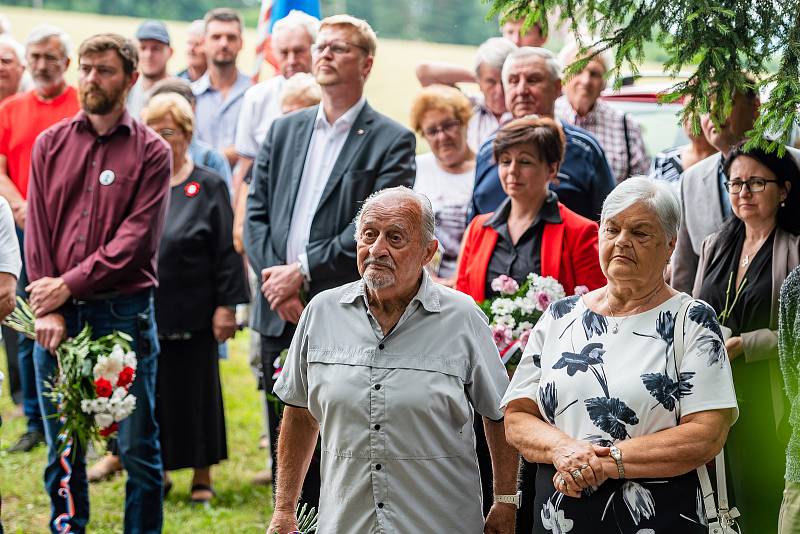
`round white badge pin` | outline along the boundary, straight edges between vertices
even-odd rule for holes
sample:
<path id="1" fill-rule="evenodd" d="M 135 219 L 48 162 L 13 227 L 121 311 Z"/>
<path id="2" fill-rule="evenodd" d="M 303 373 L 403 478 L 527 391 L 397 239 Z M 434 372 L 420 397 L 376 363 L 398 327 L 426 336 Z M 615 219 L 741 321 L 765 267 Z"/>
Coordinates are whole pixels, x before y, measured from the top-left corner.
<path id="1" fill-rule="evenodd" d="M 103 170 L 99 176 L 99 184 L 106 186 L 110 185 L 114 182 L 115 178 L 115 173 L 111 170 Z"/>

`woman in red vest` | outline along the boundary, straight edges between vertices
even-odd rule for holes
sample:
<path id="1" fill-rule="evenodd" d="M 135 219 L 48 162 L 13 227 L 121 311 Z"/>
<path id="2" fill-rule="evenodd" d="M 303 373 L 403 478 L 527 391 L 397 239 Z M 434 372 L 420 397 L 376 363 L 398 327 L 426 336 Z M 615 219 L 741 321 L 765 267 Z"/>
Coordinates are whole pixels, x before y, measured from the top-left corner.
<path id="1" fill-rule="evenodd" d="M 577 285 L 585 285 L 591 290 L 605 285 L 606 281 L 601 271 L 598 258 L 598 229 L 597 224 L 571 211 L 559 202 L 557 196 L 549 188 L 549 184 L 558 180 L 558 170 L 564 154 L 565 137 L 559 124 L 550 118 L 522 118 L 510 122 L 498 131 L 493 147 L 502 186 L 508 197 L 495 212 L 477 216 L 470 224 L 466 232 L 458 272 L 456 288 L 480 302 L 495 295 L 490 286 L 497 275 L 506 274 L 521 284 L 530 272 L 557 279 L 569 295 Z"/>
<path id="2" fill-rule="evenodd" d="M 561 126 L 551 118 L 522 118 L 510 122 L 499 130 L 494 141 L 493 150 L 502 186 L 508 197 L 495 212 L 480 215 L 473 219 L 466 231 L 458 267 L 456 289 L 468 294 L 478 302 L 496 296 L 491 287 L 491 281 L 501 274 L 508 275 L 521 285 L 531 272 L 555 278 L 570 295 L 578 285 L 585 285 L 591 290 L 604 286 L 607 282 L 599 266 L 597 224 L 571 211 L 559 202 L 556 194 L 549 189 L 549 184 L 558 180 L 558 170 L 564 155 L 566 140 Z M 517 515 L 518 531 L 532 531 L 533 491 L 537 465 L 523 462 L 521 478 L 522 501 Z M 491 462 L 481 425 L 476 425 L 476 446 L 483 488 L 485 512 L 492 503 Z"/>

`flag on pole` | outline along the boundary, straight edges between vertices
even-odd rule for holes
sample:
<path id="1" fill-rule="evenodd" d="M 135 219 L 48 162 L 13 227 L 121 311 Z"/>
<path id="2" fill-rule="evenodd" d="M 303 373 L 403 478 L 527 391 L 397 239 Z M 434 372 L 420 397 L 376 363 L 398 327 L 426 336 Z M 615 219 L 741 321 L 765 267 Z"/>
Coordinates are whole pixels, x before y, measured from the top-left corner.
<path id="1" fill-rule="evenodd" d="M 252 80 L 257 81 L 263 61 L 267 61 L 277 69 L 277 61 L 272 52 L 271 45 L 271 34 L 274 23 L 289 14 L 290 10 L 299 10 L 320 19 L 320 0 L 262 0 L 257 29 L 257 39 L 255 67 Z"/>

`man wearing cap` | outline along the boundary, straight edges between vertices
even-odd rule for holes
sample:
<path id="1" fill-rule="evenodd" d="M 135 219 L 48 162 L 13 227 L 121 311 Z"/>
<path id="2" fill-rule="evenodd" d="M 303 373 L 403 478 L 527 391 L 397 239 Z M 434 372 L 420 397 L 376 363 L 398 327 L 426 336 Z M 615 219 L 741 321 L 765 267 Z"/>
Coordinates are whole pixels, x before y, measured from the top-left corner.
<path id="1" fill-rule="evenodd" d="M 140 25 L 135 35 L 138 51 L 140 76 L 128 95 L 126 106 L 130 115 L 136 119 L 140 118 L 141 111 L 148 98 L 148 92 L 157 82 L 168 77 L 167 70 L 167 64 L 173 53 L 170 43 L 170 37 L 165 24 L 157 20 L 147 20 Z"/>

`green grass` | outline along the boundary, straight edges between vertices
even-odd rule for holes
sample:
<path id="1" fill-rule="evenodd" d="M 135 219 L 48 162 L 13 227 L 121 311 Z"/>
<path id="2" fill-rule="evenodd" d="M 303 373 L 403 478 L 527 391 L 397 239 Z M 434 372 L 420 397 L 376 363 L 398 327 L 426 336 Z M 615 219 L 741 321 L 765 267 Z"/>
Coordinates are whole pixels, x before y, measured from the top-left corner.
<path id="1" fill-rule="evenodd" d="M 164 533 L 204 533 L 208 532 L 263 533 L 271 511 L 271 488 L 249 484 L 251 477 L 265 466 L 267 452 L 258 449 L 258 440 L 263 428 L 260 395 L 249 367 L 247 335 L 240 333 L 230 346 L 231 358 L 220 362 L 226 415 L 229 459 L 213 469 L 212 475 L 217 495 L 210 510 L 193 508 L 189 503 L 191 470 L 182 470 L 172 473 L 174 487 L 164 504 Z M 14 410 L 5 387 L 0 399 L 0 408 L 4 421 L 0 433 L 0 491 L 2 495 L 2 522 L 8 534 L 46 532 L 49 515 L 49 500 L 44 490 L 42 476 L 46 458 L 45 446 L 26 454 L 9 454 L 4 451 L 24 430 L 25 423 L 22 416 L 10 417 Z M 90 486 L 91 511 L 90 532 L 113 533 L 122 531 L 125 488 L 125 476 L 118 476 L 110 481 Z M 3 355 L 0 366 L 6 372 L 6 360 Z"/>

